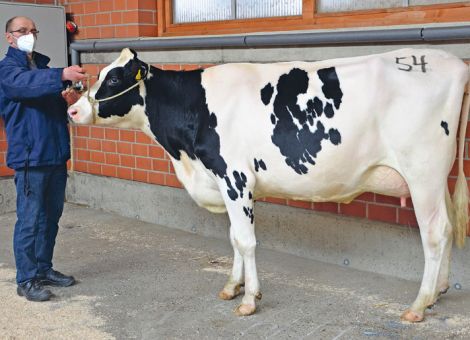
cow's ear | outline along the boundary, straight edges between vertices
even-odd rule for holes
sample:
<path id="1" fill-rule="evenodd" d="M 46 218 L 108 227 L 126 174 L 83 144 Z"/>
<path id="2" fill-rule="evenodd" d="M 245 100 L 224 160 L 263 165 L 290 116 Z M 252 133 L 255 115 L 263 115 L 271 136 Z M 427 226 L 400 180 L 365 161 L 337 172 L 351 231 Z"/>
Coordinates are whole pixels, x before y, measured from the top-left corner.
<path id="1" fill-rule="evenodd" d="M 144 63 L 139 63 L 139 67 L 137 70 L 135 77 L 136 81 L 140 81 L 141 79 L 146 78 L 148 71 L 148 65 Z"/>
<path id="2" fill-rule="evenodd" d="M 133 49 L 129 49 L 132 53 L 134 55 L 134 59 L 137 59 L 137 52 Z"/>

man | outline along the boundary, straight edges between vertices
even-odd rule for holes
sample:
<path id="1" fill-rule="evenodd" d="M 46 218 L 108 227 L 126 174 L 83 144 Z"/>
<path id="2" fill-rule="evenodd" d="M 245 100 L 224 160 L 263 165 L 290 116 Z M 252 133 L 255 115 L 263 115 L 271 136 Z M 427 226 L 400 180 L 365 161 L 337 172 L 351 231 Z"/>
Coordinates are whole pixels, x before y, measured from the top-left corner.
<path id="1" fill-rule="evenodd" d="M 7 21 L 5 35 L 9 48 L 4 59 L 0 61 L 0 115 L 4 118 L 8 144 L 7 165 L 15 170 L 15 182 L 17 194 L 17 220 L 14 232 L 13 243 L 17 273 L 17 294 L 31 301 L 48 301 L 53 294 L 43 285 L 68 286 L 75 284 L 75 278 L 60 273 L 52 268 L 53 251 L 58 230 L 58 223 L 63 210 L 67 174 L 66 163 L 70 156 L 70 146 L 66 112 L 67 102 L 73 102 L 73 95 L 68 91 L 64 91 L 65 85 L 71 81 L 79 81 L 85 78 L 84 70 L 77 65 L 64 68 L 47 68 L 49 58 L 33 50 L 39 33 L 34 22 L 28 17 L 16 16 Z"/>

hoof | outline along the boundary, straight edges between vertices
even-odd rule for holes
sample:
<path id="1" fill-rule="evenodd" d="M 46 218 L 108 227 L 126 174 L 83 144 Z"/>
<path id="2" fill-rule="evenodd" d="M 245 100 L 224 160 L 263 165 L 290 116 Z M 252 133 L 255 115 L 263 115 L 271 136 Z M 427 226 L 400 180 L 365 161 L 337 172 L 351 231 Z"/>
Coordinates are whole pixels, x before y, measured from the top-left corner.
<path id="1" fill-rule="evenodd" d="M 408 309 L 401 315 L 400 319 L 403 321 L 406 321 L 416 323 L 414 322 L 419 322 L 423 321 L 424 317 L 424 314 L 420 314 L 409 309 Z"/>
<path id="2" fill-rule="evenodd" d="M 439 295 L 443 295 L 443 294 L 447 293 L 447 292 L 449 288 L 449 286 L 445 286 L 447 287 L 440 289 L 439 294 Z"/>
<path id="3" fill-rule="evenodd" d="M 256 306 L 255 305 L 245 304 L 241 304 L 234 311 L 237 316 L 246 316 L 254 314 L 256 310 Z"/>
<path id="4" fill-rule="evenodd" d="M 240 294 L 240 285 L 237 285 L 233 291 L 227 290 L 224 288 L 218 295 L 219 298 L 223 300 L 230 300 L 234 298 Z"/>

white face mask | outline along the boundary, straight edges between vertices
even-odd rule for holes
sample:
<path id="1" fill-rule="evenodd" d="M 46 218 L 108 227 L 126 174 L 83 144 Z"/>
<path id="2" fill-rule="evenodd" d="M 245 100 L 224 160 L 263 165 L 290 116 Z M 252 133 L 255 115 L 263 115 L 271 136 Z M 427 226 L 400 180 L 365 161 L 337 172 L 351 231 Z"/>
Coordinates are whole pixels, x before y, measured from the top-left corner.
<path id="1" fill-rule="evenodd" d="M 36 41 L 36 39 L 32 33 L 18 37 L 17 40 L 17 45 L 18 49 L 27 53 L 32 53 L 34 49 Z"/>

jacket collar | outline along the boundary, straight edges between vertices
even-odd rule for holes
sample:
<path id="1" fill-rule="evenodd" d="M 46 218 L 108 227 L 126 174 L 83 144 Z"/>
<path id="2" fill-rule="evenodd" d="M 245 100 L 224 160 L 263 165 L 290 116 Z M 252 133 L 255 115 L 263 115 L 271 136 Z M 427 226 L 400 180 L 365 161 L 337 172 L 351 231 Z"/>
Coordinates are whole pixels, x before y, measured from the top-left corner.
<path id="1" fill-rule="evenodd" d="M 19 62 L 22 66 L 27 67 L 29 66 L 28 58 L 27 57 L 27 53 L 16 48 L 10 46 L 8 50 L 6 55 L 13 58 Z M 49 62 L 50 58 L 42 54 L 37 52 L 33 52 L 33 59 L 36 64 L 38 68 L 45 68 Z"/>

